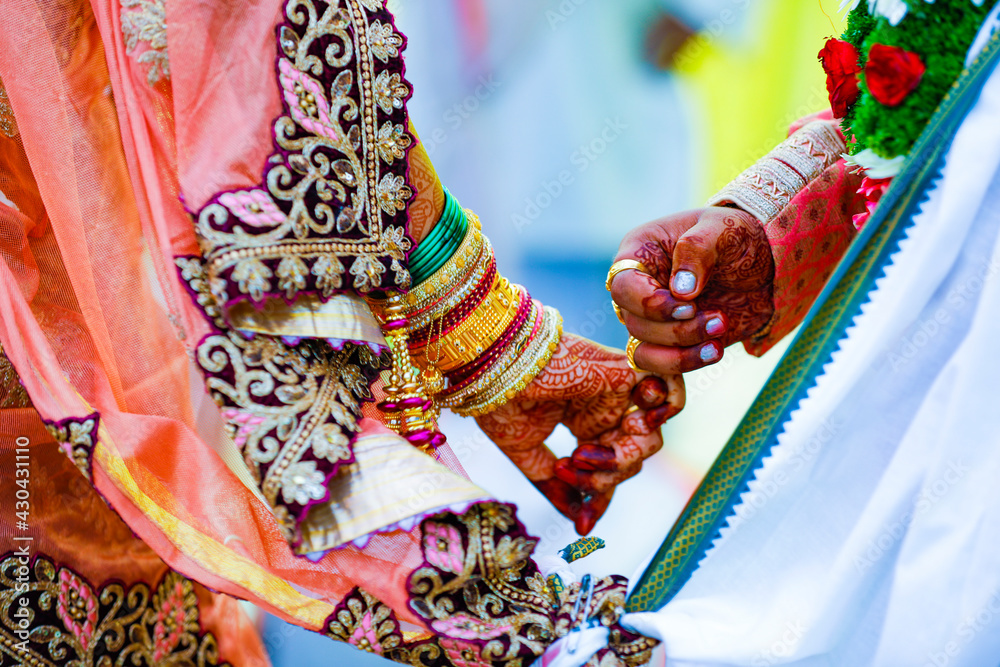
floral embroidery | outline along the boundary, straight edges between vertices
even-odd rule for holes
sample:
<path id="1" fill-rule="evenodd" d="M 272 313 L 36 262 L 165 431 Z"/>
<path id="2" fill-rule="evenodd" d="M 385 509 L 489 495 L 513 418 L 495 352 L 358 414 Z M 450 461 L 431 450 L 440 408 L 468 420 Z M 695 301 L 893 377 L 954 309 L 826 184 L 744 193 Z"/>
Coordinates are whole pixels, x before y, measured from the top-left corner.
<path id="1" fill-rule="evenodd" d="M 13 110 L 10 104 L 7 93 L 3 86 L 2 81 L 0 81 L 0 133 L 9 138 L 13 138 L 18 136 L 19 132 Z"/>
<path id="2" fill-rule="evenodd" d="M 16 371 L 0 345 L 0 393 L 0 408 L 20 408 L 31 407 L 32 403 Z M 2 123 L 2 106 L 0 106 L 0 123 Z"/>
<path id="3" fill-rule="evenodd" d="M 9 552 L 0 563 L 0 656 L 11 656 L 15 664 L 58 664 L 70 667 L 96 667 L 115 664 L 208 667 L 220 664 L 216 640 L 212 634 L 201 631 L 197 598 L 191 581 L 173 571 L 168 571 L 153 591 L 144 583 L 137 583 L 126 589 L 121 583 L 113 581 L 97 588 L 71 569 L 58 566 L 41 554 L 30 564 Z M 25 632 L 14 613 L 22 609 L 27 609 L 29 630 Z"/>
<path id="4" fill-rule="evenodd" d="M 219 201 L 231 211 L 243 222 L 254 227 L 270 227 L 285 222 L 285 216 L 277 207 L 269 195 L 264 191 L 256 189 L 246 192 L 225 193 L 219 197 Z"/>
<path id="5" fill-rule="evenodd" d="M 125 41 L 126 53 L 134 56 L 137 52 L 141 41 L 149 48 L 138 55 L 137 62 L 148 65 L 147 80 L 150 86 L 170 77 L 169 60 L 167 50 L 167 33 L 165 0 L 122 0 L 121 18 L 122 30 Z"/>
<path id="6" fill-rule="evenodd" d="M 372 398 L 369 387 L 379 369 L 384 367 L 388 360 L 375 356 L 367 346 L 347 343 L 341 350 L 334 350 L 323 341 L 306 339 L 293 346 L 276 337 L 259 334 L 249 339 L 227 327 L 199 259 L 179 257 L 176 261 L 182 278 L 218 331 L 205 337 L 196 348 L 195 358 L 204 373 L 207 389 L 225 417 L 232 437 L 288 539 L 295 540 L 297 528 L 310 506 L 327 498 L 327 483 L 341 467 L 354 461 L 352 443 L 358 432 L 362 403 Z"/>
<path id="7" fill-rule="evenodd" d="M 56 608 L 58 618 L 62 621 L 64 626 L 78 641 L 82 649 L 86 651 L 89 647 L 94 634 L 97 622 L 97 602 L 90 586 L 71 571 L 64 569 L 59 572 L 58 583 L 58 594 Z"/>
<path id="8" fill-rule="evenodd" d="M 426 558 L 431 565 L 452 573 L 458 573 L 462 571 L 465 558 L 463 553 L 461 537 L 458 530 L 454 527 L 449 525 L 430 522 L 424 525 L 423 547 Z"/>
<path id="9" fill-rule="evenodd" d="M 96 412 L 82 419 L 70 418 L 55 422 L 43 420 L 47 429 L 63 451 L 77 467 L 84 476 L 92 480 L 92 458 L 96 443 L 100 414 Z"/>
<path id="10" fill-rule="evenodd" d="M 443 513 L 422 522 L 424 563 L 409 578 L 410 608 L 428 623 L 435 636 L 410 643 L 404 642 L 394 612 L 364 591 L 355 588 L 325 623 L 326 635 L 414 667 L 528 667 L 553 643 L 586 619 L 593 619 L 610 629 L 610 645 L 598 653 L 588 665 L 637 667 L 647 663 L 657 642 L 626 631 L 617 624 L 624 612 L 626 580 L 620 576 L 598 580 L 591 594 L 576 583 L 557 598 L 546 585 L 529 555 L 535 543 L 515 517 L 512 506 L 495 503 L 480 503 L 461 514 Z M 582 610 L 577 607 L 582 594 L 589 602 Z"/>
<path id="11" fill-rule="evenodd" d="M 409 288 L 411 278 L 404 262 L 413 242 L 406 236 L 406 210 L 414 192 L 407 182 L 406 154 L 411 146 L 405 102 L 411 92 L 403 77 L 403 37 L 395 31 L 391 16 L 378 0 L 288 0 L 285 14 L 287 18 L 277 31 L 277 75 L 284 111 L 273 124 L 275 151 L 267 163 L 261 186 L 252 189 L 220 193 L 199 212 L 195 226 L 204 255 L 207 278 L 220 306 L 247 299 L 259 304 L 269 296 L 293 299 L 301 293 L 315 293 L 326 299 L 338 291 L 372 292 L 376 290 Z"/>
<path id="12" fill-rule="evenodd" d="M 334 612 L 324 623 L 325 633 L 335 639 L 349 643 L 362 650 L 382 655 L 404 645 L 403 638 L 395 615 L 390 608 L 381 603 L 365 591 L 356 588 L 347 595 Z"/>

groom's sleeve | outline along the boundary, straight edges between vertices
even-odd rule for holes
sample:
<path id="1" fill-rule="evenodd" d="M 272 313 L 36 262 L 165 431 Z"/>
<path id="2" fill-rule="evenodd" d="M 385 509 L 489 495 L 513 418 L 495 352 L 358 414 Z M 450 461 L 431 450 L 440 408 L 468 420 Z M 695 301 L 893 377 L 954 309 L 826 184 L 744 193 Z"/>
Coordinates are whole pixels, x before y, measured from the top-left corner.
<path id="1" fill-rule="evenodd" d="M 791 136 L 713 197 L 708 204 L 737 206 L 757 217 L 763 225 L 770 243 L 775 265 L 774 292 L 774 314 L 770 322 L 759 332 L 743 343 L 747 351 L 756 356 L 764 354 L 800 323 L 829 278 L 854 236 L 853 215 L 860 212 L 857 192 L 862 178 L 852 172 L 841 157 L 846 148 L 839 124 L 826 113 L 807 118 L 793 126 Z"/>

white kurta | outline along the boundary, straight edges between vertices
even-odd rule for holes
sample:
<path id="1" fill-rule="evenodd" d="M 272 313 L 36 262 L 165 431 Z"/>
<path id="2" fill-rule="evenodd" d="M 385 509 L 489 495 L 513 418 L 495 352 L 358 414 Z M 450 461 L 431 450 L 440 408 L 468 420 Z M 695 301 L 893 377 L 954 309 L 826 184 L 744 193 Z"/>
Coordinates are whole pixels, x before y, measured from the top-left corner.
<path id="1" fill-rule="evenodd" d="M 632 615 L 628 621 L 634 628 L 664 641 L 668 665 L 793 665 L 980 666 L 1000 664 L 1000 208 L 1000 70 L 994 71 L 947 153 L 944 170 L 874 294 L 816 386 L 794 414 L 728 528 L 678 595 L 658 613 Z"/>

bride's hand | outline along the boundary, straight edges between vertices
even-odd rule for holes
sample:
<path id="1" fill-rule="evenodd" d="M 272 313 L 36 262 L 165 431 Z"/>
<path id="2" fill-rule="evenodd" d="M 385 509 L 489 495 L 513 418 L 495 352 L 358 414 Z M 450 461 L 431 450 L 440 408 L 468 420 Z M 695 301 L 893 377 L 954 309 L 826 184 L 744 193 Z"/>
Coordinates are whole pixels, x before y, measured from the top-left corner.
<path id="1" fill-rule="evenodd" d="M 573 520 L 578 533 L 586 535 L 608 507 L 615 484 L 639 472 L 643 461 L 661 448 L 660 426 L 684 407 L 684 386 L 680 375 L 665 380 L 632 370 L 622 352 L 610 349 L 571 334 L 564 334 L 552 359 L 529 386 L 505 406 L 476 419 L 481 428 L 561 513 Z M 589 478 L 579 485 L 559 478 L 556 456 L 545 446 L 545 440 L 560 422 L 565 424 L 581 444 L 579 461 L 590 470 L 602 470 L 595 484 Z"/>
<path id="2" fill-rule="evenodd" d="M 622 242 L 616 261 L 630 259 L 640 261 L 649 273 L 629 270 L 618 274 L 611 284 L 612 296 L 623 312 L 625 324 L 631 335 L 643 342 L 635 351 L 635 360 L 639 367 L 661 374 L 688 372 L 719 361 L 726 346 L 742 341 L 759 332 L 770 320 L 774 311 L 773 295 L 774 263 L 769 243 L 762 225 L 750 214 L 738 209 L 713 207 L 673 215 L 633 229 Z"/>

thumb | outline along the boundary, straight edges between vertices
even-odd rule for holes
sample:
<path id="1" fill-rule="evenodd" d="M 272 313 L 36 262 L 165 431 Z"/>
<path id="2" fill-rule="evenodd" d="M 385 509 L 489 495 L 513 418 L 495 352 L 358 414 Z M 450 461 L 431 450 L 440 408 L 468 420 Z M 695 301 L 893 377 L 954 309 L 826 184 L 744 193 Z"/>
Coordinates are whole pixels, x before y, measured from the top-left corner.
<path id="1" fill-rule="evenodd" d="M 672 272 L 670 284 L 671 291 L 677 299 L 689 301 L 694 299 L 703 291 L 717 260 L 717 243 L 722 226 L 715 223 L 711 211 L 707 211 L 699 218 L 698 223 L 682 234 L 675 245 L 672 260 Z"/>

